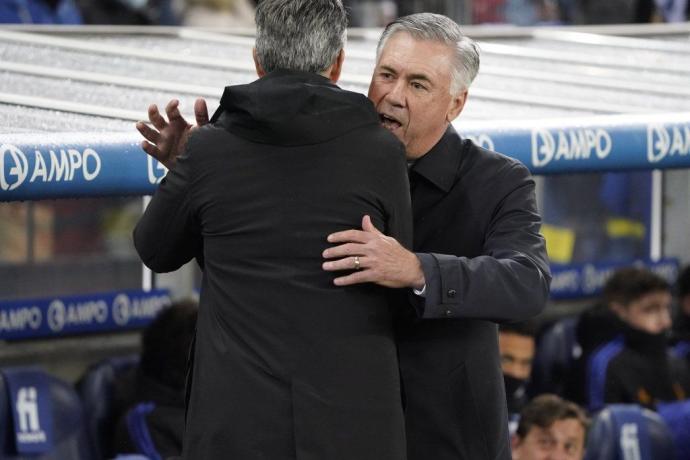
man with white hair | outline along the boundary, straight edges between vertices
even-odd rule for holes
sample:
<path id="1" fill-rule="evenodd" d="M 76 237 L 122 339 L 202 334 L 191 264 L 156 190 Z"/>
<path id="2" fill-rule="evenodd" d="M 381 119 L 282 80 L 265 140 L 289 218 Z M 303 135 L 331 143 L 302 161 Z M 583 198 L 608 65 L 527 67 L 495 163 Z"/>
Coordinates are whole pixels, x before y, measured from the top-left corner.
<path id="1" fill-rule="evenodd" d="M 548 296 L 550 273 L 536 205 L 535 186 L 526 167 L 514 159 L 481 148 L 458 135 L 450 123 L 461 113 L 468 96 L 468 89 L 479 69 L 479 53 L 476 44 L 462 33 L 456 23 L 442 15 L 424 13 L 401 17 L 387 26 L 379 42 L 376 66 L 368 92 L 383 125 L 404 144 L 408 161 L 414 222 L 414 253 L 380 231 L 367 215 L 362 218 L 362 227 L 328 235 L 328 241 L 336 245 L 323 251 L 325 271 L 349 271 L 333 281 L 340 286 L 370 283 L 402 289 L 398 310 L 397 339 L 405 409 L 408 459 L 421 460 L 509 460 L 510 452 L 505 392 L 499 357 L 496 322 L 524 320 L 542 311 Z M 190 127 L 180 116 L 175 101 L 167 106 L 170 125 L 153 109 L 150 118 L 162 135 L 140 126 L 143 135 L 158 146 L 144 145 L 148 154 L 165 159 L 175 156 Z M 198 100 L 195 109 L 198 124 L 205 122 L 205 109 Z"/>
<path id="2" fill-rule="evenodd" d="M 330 235 L 328 241 L 340 245 L 325 250 L 325 270 L 351 269 L 353 257 L 357 257 L 362 269 L 335 279 L 338 286 L 372 282 L 391 287 L 408 287 L 407 308 L 402 307 L 396 335 L 404 394 L 409 459 L 510 459 L 504 384 L 500 365 L 496 322 L 524 320 L 542 311 L 548 296 L 550 274 L 536 206 L 534 183 L 526 167 L 517 161 L 479 147 L 458 135 L 450 123 L 461 113 L 480 63 L 477 45 L 462 33 L 458 25 L 445 16 L 424 13 L 401 17 L 387 26 L 380 40 L 369 95 L 384 125 L 405 145 L 409 167 L 414 227 L 414 253 L 381 233 L 365 217 L 362 230 L 350 230 Z"/>

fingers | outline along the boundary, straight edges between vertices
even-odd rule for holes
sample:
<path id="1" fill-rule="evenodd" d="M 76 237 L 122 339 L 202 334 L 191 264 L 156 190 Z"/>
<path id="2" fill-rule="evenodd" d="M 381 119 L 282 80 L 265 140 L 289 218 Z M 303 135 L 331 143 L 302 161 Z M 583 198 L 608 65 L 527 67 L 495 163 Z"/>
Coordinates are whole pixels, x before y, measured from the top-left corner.
<path id="1" fill-rule="evenodd" d="M 148 107 L 148 116 L 150 121 L 153 125 L 158 131 L 162 131 L 168 124 L 159 111 L 157 105 L 153 104 Z"/>
<path id="2" fill-rule="evenodd" d="M 367 271 L 357 271 L 342 277 L 335 278 L 333 282 L 337 286 L 344 286 L 372 282 L 373 280 Z"/>
<path id="3" fill-rule="evenodd" d="M 360 256 L 364 254 L 365 247 L 360 243 L 347 243 L 341 245 L 329 248 L 323 251 L 322 256 L 325 258 L 338 258 L 352 255 L 352 256 L 356 255 Z"/>
<path id="4" fill-rule="evenodd" d="M 331 243 L 343 243 L 347 242 L 364 243 L 369 242 L 372 238 L 372 234 L 359 230 L 345 230 L 347 231 L 338 232 L 328 235 L 327 240 Z"/>
<path id="5" fill-rule="evenodd" d="M 342 258 L 338 260 L 324 262 L 321 267 L 326 271 L 356 270 L 362 270 L 366 268 L 367 261 L 365 257 L 359 256 L 355 257 L 355 256 L 348 257 Z M 357 260 L 359 263 L 358 265 Z"/>
<path id="6" fill-rule="evenodd" d="M 140 145 L 143 150 L 149 155 L 158 160 L 159 159 L 161 158 L 161 153 L 159 149 L 153 144 L 150 143 L 146 141 L 142 141 Z"/>
<path id="7" fill-rule="evenodd" d="M 377 229 L 374 225 L 369 215 L 365 215 L 362 220 L 362 228 L 365 232 L 369 232 L 374 233 L 382 236 L 382 232 Z"/>
<path id="8" fill-rule="evenodd" d="M 203 98 L 197 98 L 194 105 L 194 110 L 196 122 L 197 126 L 203 126 L 209 122 L 209 117 L 206 102 Z"/>
<path id="9" fill-rule="evenodd" d="M 171 124 L 182 125 L 182 127 L 186 127 L 188 124 L 181 114 L 179 110 L 179 101 L 173 98 L 166 106 L 165 111 L 169 121 Z"/>
<path id="10" fill-rule="evenodd" d="M 160 139 L 160 133 L 156 130 L 155 130 L 150 127 L 144 122 L 141 121 L 136 123 L 136 128 L 142 135 L 145 139 L 154 144 L 158 143 Z"/>

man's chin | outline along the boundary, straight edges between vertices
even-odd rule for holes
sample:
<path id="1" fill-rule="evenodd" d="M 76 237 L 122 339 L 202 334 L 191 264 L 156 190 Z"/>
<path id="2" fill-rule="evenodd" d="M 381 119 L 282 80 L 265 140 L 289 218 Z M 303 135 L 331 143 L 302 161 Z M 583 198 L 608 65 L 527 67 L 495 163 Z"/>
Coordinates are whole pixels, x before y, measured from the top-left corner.
<path id="1" fill-rule="evenodd" d="M 403 137 L 402 126 L 400 125 L 394 126 L 390 124 L 382 123 L 382 127 L 383 127 L 395 135 L 401 142 L 403 141 Z"/>

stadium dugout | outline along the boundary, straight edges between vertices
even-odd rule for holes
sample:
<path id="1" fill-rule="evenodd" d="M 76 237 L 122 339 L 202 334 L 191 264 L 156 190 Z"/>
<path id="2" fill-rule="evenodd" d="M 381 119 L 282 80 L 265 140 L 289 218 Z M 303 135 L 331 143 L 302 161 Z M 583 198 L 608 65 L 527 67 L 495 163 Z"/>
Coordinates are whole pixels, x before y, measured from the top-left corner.
<path id="1" fill-rule="evenodd" d="M 148 103 L 162 105 L 176 97 L 189 118 L 194 99 L 205 96 L 213 112 L 225 85 L 250 82 L 255 76 L 251 55 L 253 30 L 217 31 L 178 28 L 1 26 L 0 31 L 0 362 L 11 364 L 38 362 L 61 375 L 75 376 L 87 361 L 136 350 L 135 331 L 147 323 L 170 299 L 191 295 L 198 285 L 198 273 L 193 265 L 172 274 L 154 276 L 142 267 L 131 248 L 130 231 L 143 206 L 141 197 L 152 193 L 166 170 L 142 152 L 133 122 L 145 118 Z M 680 263 L 690 262 L 687 234 L 690 222 L 690 24 L 658 25 L 557 28 L 465 27 L 465 32 L 481 44 L 482 65 L 465 110 L 453 125 L 481 145 L 519 159 L 535 173 L 554 273 L 553 311 L 575 299 L 594 295 L 614 267 L 641 260 L 672 281 Z M 379 30 L 351 29 L 340 86 L 366 94 Z"/>

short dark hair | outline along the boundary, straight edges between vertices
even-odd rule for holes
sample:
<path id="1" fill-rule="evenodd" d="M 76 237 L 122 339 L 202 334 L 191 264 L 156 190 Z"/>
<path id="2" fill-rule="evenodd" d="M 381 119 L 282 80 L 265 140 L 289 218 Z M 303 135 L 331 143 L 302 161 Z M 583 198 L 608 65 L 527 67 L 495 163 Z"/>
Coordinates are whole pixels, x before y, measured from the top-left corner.
<path id="1" fill-rule="evenodd" d="M 174 303 L 169 307 L 162 310 L 143 332 L 140 370 L 144 375 L 173 389 L 183 389 L 185 384 L 186 368 L 189 350 L 195 332 L 198 308 L 198 304 L 190 299 Z"/>
<path id="2" fill-rule="evenodd" d="M 544 429 L 548 428 L 557 421 L 569 419 L 575 419 L 581 424 L 586 434 L 589 425 L 589 421 L 583 409 L 573 402 L 564 399 L 554 394 L 543 394 L 534 398 L 524 407 L 520 413 L 520 418 L 516 433 L 519 438 L 524 439 L 534 426 Z"/>
<path id="3" fill-rule="evenodd" d="M 678 297 L 681 299 L 690 294 L 690 265 L 688 265 L 683 268 L 678 276 L 676 283 L 677 293 Z"/>
<path id="4" fill-rule="evenodd" d="M 499 332 L 508 333 L 535 338 L 537 334 L 537 329 L 536 325 L 533 321 L 529 320 L 527 321 L 513 322 L 501 323 L 499 326 Z"/>
<path id="5" fill-rule="evenodd" d="M 609 278 L 604 287 L 603 294 L 604 299 L 607 305 L 614 303 L 619 303 L 626 306 L 643 296 L 652 292 L 665 291 L 670 291 L 670 285 L 665 279 L 645 268 L 633 267 L 627 267 L 618 270 Z"/>

